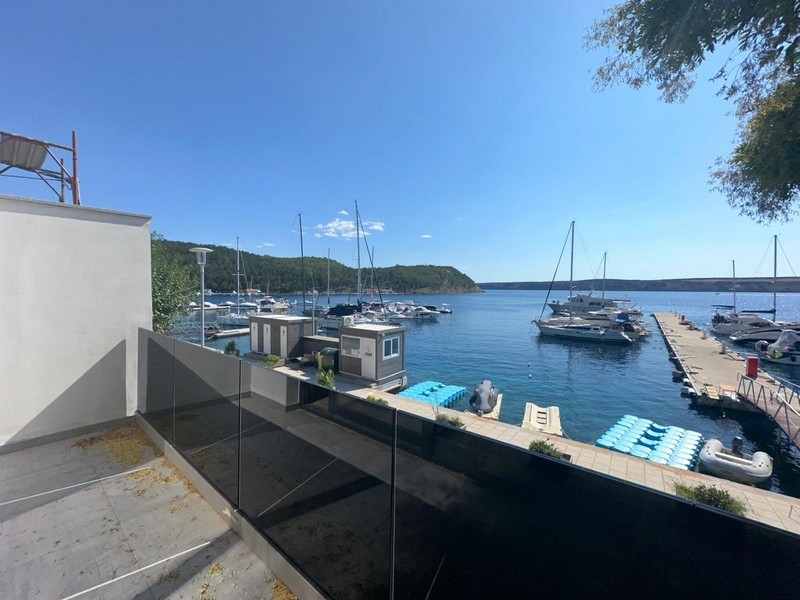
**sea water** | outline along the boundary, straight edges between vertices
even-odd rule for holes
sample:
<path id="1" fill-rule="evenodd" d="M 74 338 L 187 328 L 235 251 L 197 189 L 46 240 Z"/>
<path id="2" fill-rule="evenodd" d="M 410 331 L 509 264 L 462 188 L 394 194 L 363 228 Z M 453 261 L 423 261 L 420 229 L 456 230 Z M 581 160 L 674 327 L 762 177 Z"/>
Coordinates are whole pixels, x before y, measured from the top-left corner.
<path id="1" fill-rule="evenodd" d="M 676 367 L 669 360 L 667 346 L 651 315 L 656 312 L 673 312 L 683 315 L 698 327 L 709 330 L 715 304 L 732 304 L 731 293 L 641 292 L 631 293 L 607 292 L 605 297 L 628 298 L 641 309 L 652 335 L 627 346 L 541 337 L 532 320 L 552 314 L 544 305 L 547 291 L 492 290 L 477 294 L 388 296 L 384 300 L 409 300 L 428 305 L 448 304 L 453 311 L 434 322 L 407 323 L 405 358 L 409 386 L 428 379 L 471 389 L 487 378 L 504 394 L 500 421 L 516 425 L 522 422 L 526 402 L 559 407 L 565 436 L 591 445 L 625 413 L 645 418 L 662 425 L 672 425 L 701 432 L 705 438 L 717 438 L 727 445 L 737 434 L 745 439 L 745 452 L 766 451 L 775 459 L 773 478 L 761 486 L 800 498 L 800 453 L 782 437 L 774 423 L 763 414 L 745 414 L 695 407 L 679 393 L 682 384 L 671 376 Z M 776 315 L 783 320 L 800 320 L 800 294 L 778 294 Z M 737 293 L 737 305 L 740 310 L 772 308 L 772 293 Z M 800 383 L 800 368 L 761 364 L 761 368 L 789 382 Z M 241 353 L 249 351 L 249 336 L 209 341 L 208 346 L 222 349 L 233 339 Z M 566 299 L 567 292 L 551 292 L 549 299 Z M 453 407 L 466 410 L 469 394 Z M 755 353 L 752 347 L 736 348 L 744 356 Z M 206 299 L 221 303 L 230 297 L 214 296 Z M 348 297 L 331 297 L 331 303 L 348 301 Z M 206 323 L 214 322 L 215 315 L 207 310 Z"/>

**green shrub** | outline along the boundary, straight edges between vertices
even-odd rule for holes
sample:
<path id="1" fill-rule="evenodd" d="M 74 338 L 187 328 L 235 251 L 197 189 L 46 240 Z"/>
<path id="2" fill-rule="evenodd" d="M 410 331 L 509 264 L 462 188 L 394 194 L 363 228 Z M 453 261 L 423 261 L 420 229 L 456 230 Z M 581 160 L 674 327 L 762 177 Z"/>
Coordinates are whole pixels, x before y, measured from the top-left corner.
<path id="1" fill-rule="evenodd" d="M 226 344 L 224 350 L 224 354 L 232 356 L 239 356 L 240 352 L 237 346 L 236 341 L 232 340 Z"/>
<path id="2" fill-rule="evenodd" d="M 333 388 L 335 384 L 335 375 L 333 370 L 322 370 L 318 371 L 317 376 L 317 382 L 324 387 Z"/>
<path id="3" fill-rule="evenodd" d="M 282 357 L 273 354 L 269 354 L 264 360 L 264 362 L 271 363 L 276 363 L 280 361 Z"/>
<path id="4" fill-rule="evenodd" d="M 436 421 L 443 422 L 455 427 L 461 428 L 465 427 L 465 423 L 457 416 L 450 416 L 443 414 L 436 414 Z"/>
<path id="5" fill-rule="evenodd" d="M 739 516 L 744 516 L 746 513 L 746 508 L 743 502 L 735 498 L 728 492 L 712 485 L 708 486 L 704 485 L 688 486 L 675 482 L 674 487 L 677 495 L 690 501 L 704 504 L 727 511 Z"/>
<path id="6" fill-rule="evenodd" d="M 387 401 L 372 394 L 369 394 L 366 398 L 366 400 L 377 403 L 378 404 L 385 405 L 389 405 L 388 401 Z"/>
<path id="7" fill-rule="evenodd" d="M 529 445 L 529 450 L 537 453 L 546 455 L 561 459 L 564 459 L 564 454 L 551 443 L 547 440 L 534 440 Z"/>

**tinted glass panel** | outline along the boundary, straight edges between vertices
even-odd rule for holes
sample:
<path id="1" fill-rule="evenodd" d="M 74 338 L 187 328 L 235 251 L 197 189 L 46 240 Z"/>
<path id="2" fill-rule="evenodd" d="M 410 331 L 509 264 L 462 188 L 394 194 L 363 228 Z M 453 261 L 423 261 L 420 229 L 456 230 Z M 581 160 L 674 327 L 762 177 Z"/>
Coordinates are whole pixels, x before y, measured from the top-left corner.
<path id="1" fill-rule="evenodd" d="M 239 410 L 239 380 L 240 360 L 187 343 L 178 342 L 176 346 L 175 374 L 176 378 L 175 445 L 232 503 L 238 504 Z"/>
<path id="2" fill-rule="evenodd" d="M 149 423 L 166 439 L 171 442 L 174 438 L 174 352 L 175 340 L 170 338 L 140 329 L 139 336 L 140 395 L 138 409 Z"/>
<path id="3" fill-rule="evenodd" d="M 391 430 L 392 410 L 359 399 L 353 402 L 369 405 L 362 412 L 331 391 L 311 384 L 301 383 L 301 394 L 307 400 L 315 398 L 310 410 L 290 410 L 276 402 L 261 401 L 258 415 L 262 423 L 244 433 L 242 447 L 242 510 L 327 593 L 336 598 L 385 598 L 389 596 L 391 477 L 391 446 L 384 441 Z M 335 413 L 342 403 L 348 407 Z"/>

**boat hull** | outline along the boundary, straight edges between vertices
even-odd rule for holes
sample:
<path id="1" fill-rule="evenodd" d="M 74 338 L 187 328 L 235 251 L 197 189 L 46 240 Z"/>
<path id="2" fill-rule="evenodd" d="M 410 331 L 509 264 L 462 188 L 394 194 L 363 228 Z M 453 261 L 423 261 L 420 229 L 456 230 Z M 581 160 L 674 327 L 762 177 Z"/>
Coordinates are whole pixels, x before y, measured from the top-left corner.
<path id="1" fill-rule="evenodd" d="M 719 439 L 711 439 L 705 443 L 698 457 L 699 464 L 701 469 L 715 476 L 741 483 L 749 484 L 763 482 L 772 476 L 773 465 L 771 457 L 766 452 L 756 452 L 752 455 L 743 454 L 739 456 L 734 455 L 731 450 L 725 448 Z"/>
<path id="2" fill-rule="evenodd" d="M 556 337 L 566 339 L 570 339 L 611 343 L 627 344 L 632 343 L 632 339 L 620 331 L 613 329 L 609 329 L 596 326 L 574 325 L 567 324 L 563 325 L 549 325 L 542 321 L 535 321 L 536 324 L 539 329 L 541 335 Z"/>

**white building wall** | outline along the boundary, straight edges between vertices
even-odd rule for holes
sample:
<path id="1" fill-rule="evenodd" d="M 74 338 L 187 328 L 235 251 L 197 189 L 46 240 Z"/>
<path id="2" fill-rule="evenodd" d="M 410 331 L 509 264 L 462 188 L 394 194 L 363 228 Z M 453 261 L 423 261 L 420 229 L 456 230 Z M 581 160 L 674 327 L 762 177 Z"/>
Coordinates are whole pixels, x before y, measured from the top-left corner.
<path id="1" fill-rule="evenodd" d="M 0 350 L 0 446 L 133 415 L 137 397 L 137 328 L 152 328 L 150 261 L 150 217 L 51 202 L 45 202 L 0 195 L 0 312 L 2 319 Z"/>

